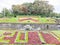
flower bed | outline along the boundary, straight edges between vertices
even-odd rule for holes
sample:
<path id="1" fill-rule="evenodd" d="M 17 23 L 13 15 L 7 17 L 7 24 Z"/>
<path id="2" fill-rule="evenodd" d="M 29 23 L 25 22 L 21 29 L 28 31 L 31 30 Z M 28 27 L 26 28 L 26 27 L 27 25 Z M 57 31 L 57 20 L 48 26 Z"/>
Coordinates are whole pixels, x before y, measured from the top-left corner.
<path id="1" fill-rule="evenodd" d="M 14 43 L 23 44 L 60 44 L 60 41 L 55 38 L 52 34 L 48 33 L 41 32 L 37 31 L 39 32 L 33 31 L 24 31 L 26 32 L 22 31 L 6 31 L 0 30 L 0 43 L 5 43 L 16 44 Z"/>

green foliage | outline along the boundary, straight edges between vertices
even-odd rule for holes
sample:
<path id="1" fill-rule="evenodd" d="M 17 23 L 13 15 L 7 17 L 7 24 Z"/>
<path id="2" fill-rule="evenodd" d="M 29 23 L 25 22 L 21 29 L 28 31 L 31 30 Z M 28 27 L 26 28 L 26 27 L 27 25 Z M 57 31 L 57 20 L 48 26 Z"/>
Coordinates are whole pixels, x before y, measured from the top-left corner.
<path id="1" fill-rule="evenodd" d="M 44 17 L 44 16 L 47 17 L 49 16 L 52 11 L 53 13 L 53 9 L 54 9 L 52 5 L 48 4 L 48 2 L 44 1 L 35 1 L 32 3 L 25 3 L 21 5 L 12 5 L 12 9 L 14 14 L 17 15 L 33 15 L 31 14 L 36 15 L 38 15 Z"/>
<path id="2" fill-rule="evenodd" d="M 3 17 L 13 17 L 14 16 L 12 12 L 6 8 L 2 8 L 4 9 L 2 11 Z"/>
<path id="3" fill-rule="evenodd" d="M 4 17 L 3 16 L 0 12 L 0 18 Z"/>
<path id="4" fill-rule="evenodd" d="M 48 1 L 41 1 L 37 0 L 32 3 L 24 3 L 20 5 L 12 5 L 12 9 L 10 10 L 6 8 L 3 8 L 2 13 L 1 15 L 0 13 L 0 17 L 15 17 L 23 15 L 27 16 L 27 15 L 31 16 L 35 16 L 48 17 L 55 17 L 59 18 L 60 16 L 60 14 L 54 12 L 53 13 L 54 9 L 53 5 L 49 4 Z"/>

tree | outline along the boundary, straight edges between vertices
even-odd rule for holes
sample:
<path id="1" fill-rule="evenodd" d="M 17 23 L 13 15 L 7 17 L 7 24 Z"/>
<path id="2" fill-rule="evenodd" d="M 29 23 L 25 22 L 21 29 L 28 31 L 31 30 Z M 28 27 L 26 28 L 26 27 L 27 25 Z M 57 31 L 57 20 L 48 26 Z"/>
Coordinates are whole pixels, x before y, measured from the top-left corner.
<path id="1" fill-rule="evenodd" d="M 3 16 L 0 12 L 0 18 L 4 17 Z"/>
<path id="2" fill-rule="evenodd" d="M 12 8 L 14 14 L 17 15 L 28 14 L 27 11 L 28 13 L 27 7 L 23 5 L 13 5 Z"/>
<path id="3" fill-rule="evenodd" d="M 17 15 L 25 14 L 28 15 L 26 14 L 31 14 L 36 15 L 49 17 L 50 15 L 50 13 L 52 13 L 54 9 L 52 5 L 47 3 L 49 2 L 47 1 L 42 1 L 37 0 L 37 1 L 32 2 L 34 3 L 25 3 L 21 5 L 13 5 L 12 7 L 13 13 Z"/>
<path id="4" fill-rule="evenodd" d="M 8 8 L 3 8 L 2 13 L 4 18 L 5 17 L 12 17 L 13 15 L 10 10 L 6 9 Z"/>
<path id="5" fill-rule="evenodd" d="M 50 13 L 53 12 L 53 8 L 54 9 L 52 5 L 48 4 L 48 2 L 46 1 L 35 1 L 33 4 L 35 14 L 41 14 L 41 16 L 49 16 Z"/>

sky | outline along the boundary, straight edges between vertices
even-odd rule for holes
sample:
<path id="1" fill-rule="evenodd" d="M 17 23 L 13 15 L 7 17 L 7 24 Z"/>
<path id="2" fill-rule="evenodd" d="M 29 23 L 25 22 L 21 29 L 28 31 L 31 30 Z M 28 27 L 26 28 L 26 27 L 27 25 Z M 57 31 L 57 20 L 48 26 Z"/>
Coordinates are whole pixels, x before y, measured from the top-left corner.
<path id="1" fill-rule="evenodd" d="M 0 13 L 4 7 L 5 8 L 11 9 L 11 6 L 14 4 L 20 4 L 28 2 L 33 2 L 35 0 L 0 0 Z M 60 0 L 46 0 L 50 2 L 49 3 L 53 5 L 55 9 L 54 12 L 60 13 Z"/>

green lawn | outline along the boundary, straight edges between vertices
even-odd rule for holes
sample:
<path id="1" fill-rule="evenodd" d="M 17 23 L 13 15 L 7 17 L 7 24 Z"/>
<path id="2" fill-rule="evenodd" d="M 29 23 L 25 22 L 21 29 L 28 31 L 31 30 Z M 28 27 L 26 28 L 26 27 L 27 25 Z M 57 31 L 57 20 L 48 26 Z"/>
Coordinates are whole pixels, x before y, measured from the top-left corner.
<path id="1" fill-rule="evenodd" d="M 15 17 L 11 18 L 0 18 L 0 23 L 55 23 L 55 19 L 47 18 L 35 17 L 26 17 L 28 19 L 25 19 L 25 17 L 20 17 L 14 18 Z M 22 20 L 24 21 L 19 21 Z M 30 18 L 32 19 L 29 19 Z"/>

